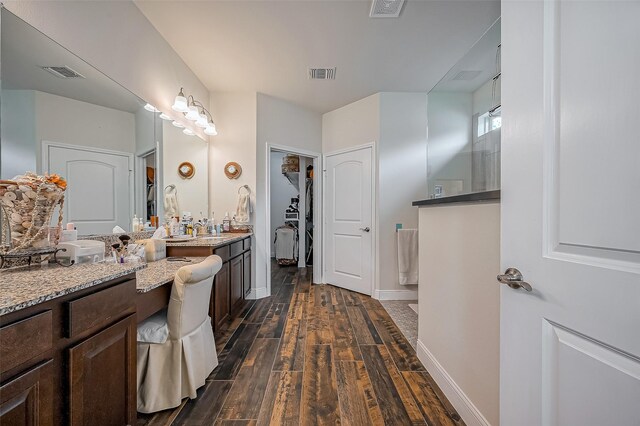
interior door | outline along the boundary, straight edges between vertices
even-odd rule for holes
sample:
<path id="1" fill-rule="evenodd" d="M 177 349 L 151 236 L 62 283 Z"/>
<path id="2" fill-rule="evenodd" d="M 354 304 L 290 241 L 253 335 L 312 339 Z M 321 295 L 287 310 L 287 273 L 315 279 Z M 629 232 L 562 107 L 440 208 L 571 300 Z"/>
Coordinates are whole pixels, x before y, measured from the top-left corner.
<path id="1" fill-rule="evenodd" d="M 368 147 L 352 151 L 326 156 L 325 165 L 326 165 L 325 216 L 326 225 L 325 252 L 326 266 L 325 279 L 327 283 L 369 295 L 372 293 L 373 276 L 372 219 L 372 149 Z"/>
<path id="2" fill-rule="evenodd" d="M 583 425 L 640 425 L 640 147 L 638 131 L 640 84 L 640 24 L 640 2 L 535 1 L 527 2 L 502 2 L 503 89 L 502 200 L 502 268 L 517 267 L 533 291 L 501 286 L 501 425 Z"/>
<path id="3" fill-rule="evenodd" d="M 52 145 L 46 145 L 47 154 L 44 169 L 46 173 L 55 173 L 65 178 L 68 184 L 65 196 L 63 215 L 65 222 L 74 222 L 80 234 L 111 233 L 114 227 L 118 225 L 127 231 L 130 230 L 131 216 L 132 189 L 130 180 L 131 158 L 128 154 L 108 153 L 94 151 L 90 148 Z"/>

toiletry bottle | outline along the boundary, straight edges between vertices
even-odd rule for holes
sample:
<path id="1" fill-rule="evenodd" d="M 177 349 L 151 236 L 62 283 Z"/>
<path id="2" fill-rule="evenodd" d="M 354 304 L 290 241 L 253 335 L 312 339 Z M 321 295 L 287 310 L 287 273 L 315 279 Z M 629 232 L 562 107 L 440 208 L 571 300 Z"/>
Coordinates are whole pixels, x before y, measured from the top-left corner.
<path id="1" fill-rule="evenodd" d="M 229 232 L 230 230 L 230 221 L 229 212 L 226 212 L 224 217 L 223 220 L 222 227 L 223 232 Z"/>
<path id="2" fill-rule="evenodd" d="M 216 235 L 217 231 L 216 227 L 215 220 L 214 212 L 212 211 L 211 217 L 208 224 L 210 229 L 209 232 L 212 235 Z"/>
<path id="3" fill-rule="evenodd" d="M 132 232 L 138 232 L 140 220 L 138 219 L 137 215 L 134 214 L 134 216 L 132 222 Z"/>

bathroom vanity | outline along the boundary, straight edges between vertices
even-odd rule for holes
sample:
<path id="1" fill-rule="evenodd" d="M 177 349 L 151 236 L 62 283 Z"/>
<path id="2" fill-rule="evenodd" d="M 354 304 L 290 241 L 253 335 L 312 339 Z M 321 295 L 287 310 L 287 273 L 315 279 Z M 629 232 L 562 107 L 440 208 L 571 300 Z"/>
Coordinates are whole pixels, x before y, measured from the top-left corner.
<path id="1" fill-rule="evenodd" d="M 198 262 L 212 254 L 220 255 L 224 262 L 223 268 L 216 276 L 210 302 L 210 314 L 214 330 L 221 330 L 242 308 L 251 286 L 251 234 L 230 234 L 219 238 L 201 239 L 183 243 L 169 243 L 168 254 L 175 256 L 188 256 L 185 261 L 173 262 L 166 259 L 146 264 L 83 264 L 66 268 L 58 265 L 22 267 L 0 271 L 0 424 L 38 424 L 43 425 L 78 424 L 136 424 L 136 324 L 168 305 L 174 275 L 180 267 Z"/>

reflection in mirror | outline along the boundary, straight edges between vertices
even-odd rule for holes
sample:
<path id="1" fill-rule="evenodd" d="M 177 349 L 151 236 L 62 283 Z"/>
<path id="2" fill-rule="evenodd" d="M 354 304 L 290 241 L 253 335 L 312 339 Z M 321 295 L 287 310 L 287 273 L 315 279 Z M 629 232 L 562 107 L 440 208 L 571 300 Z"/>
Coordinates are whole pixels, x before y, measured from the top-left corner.
<path id="1" fill-rule="evenodd" d="M 158 215 L 157 196 L 157 158 L 155 138 L 155 114 L 144 109 L 145 102 L 99 71 L 5 9 L 1 9 L 1 114 L 0 179 L 11 179 L 28 171 L 42 175 L 56 173 L 68 181 L 63 211 L 64 223 L 74 222 L 79 234 L 111 233 L 116 225 L 130 232 L 134 214 L 146 221 Z"/>
<path id="2" fill-rule="evenodd" d="M 500 59 L 500 20 L 498 20 L 471 49 L 445 76 L 428 94 L 428 189 L 430 198 L 435 198 L 500 189 L 500 135 L 501 131 L 500 84 L 501 80 Z"/>

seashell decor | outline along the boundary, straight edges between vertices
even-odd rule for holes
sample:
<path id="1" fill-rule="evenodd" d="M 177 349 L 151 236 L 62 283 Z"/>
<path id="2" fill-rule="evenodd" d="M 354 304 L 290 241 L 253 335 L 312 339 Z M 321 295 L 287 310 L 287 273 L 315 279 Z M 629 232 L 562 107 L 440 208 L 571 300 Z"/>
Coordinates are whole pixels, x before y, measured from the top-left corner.
<path id="1" fill-rule="evenodd" d="M 0 250 L 5 253 L 14 253 L 26 250 L 43 248 L 52 245 L 56 245 L 59 233 L 54 233 L 56 241 L 51 242 L 49 238 L 49 231 L 51 218 L 56 207 L 60 206 L 57 226 L 59 230 L 63 220 L 62 211 L 66 181 L 57 175 L 50 175 L 40 176 L 30 171 L 11 180 L 0 180 L 0 203 L 2 218 L 2 246 Z"/>

